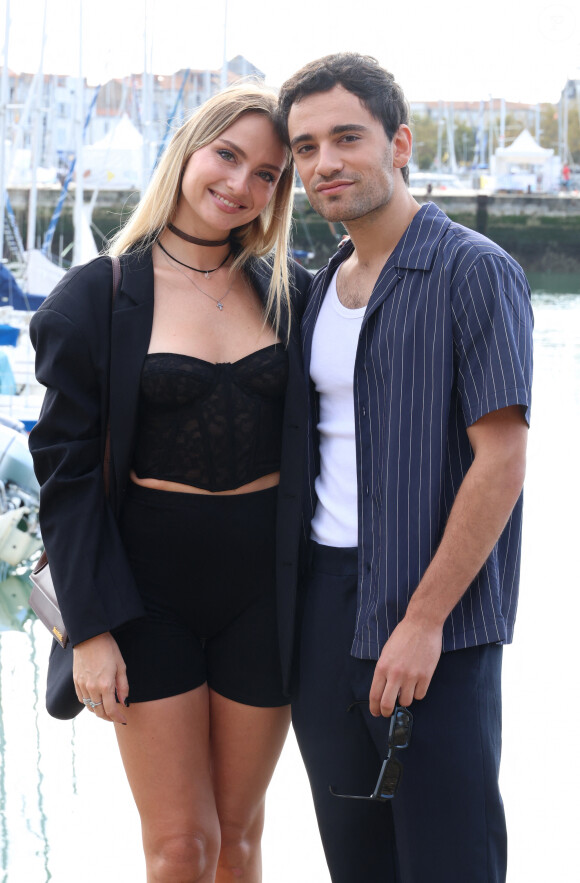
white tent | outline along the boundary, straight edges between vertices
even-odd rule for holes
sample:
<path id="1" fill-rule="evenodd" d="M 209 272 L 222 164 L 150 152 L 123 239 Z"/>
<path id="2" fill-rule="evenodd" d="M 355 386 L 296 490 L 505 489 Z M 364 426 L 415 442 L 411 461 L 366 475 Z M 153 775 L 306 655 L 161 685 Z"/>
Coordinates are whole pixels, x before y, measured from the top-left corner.
<path id="1" fill-rule="evenodd" d="M 542 148 L 537 143 L 529 131 L 525 128 L 509 147 L 497 149 L 492 159 L 492 171 L 495 175 L 496 181 L 496 189 L 527 192 L 550 191 L 557 185 L 558 177 L 558 171 L 553 149 Z"/>
<path id="2" fill-rule="evenodd" d="M 83 150 L 83 163 L 85 170 L 84 183 L 99 188 L 129 188 L 140 187 L 141 179 L 143 140 L 142 136 L 125 114 L 115 127 L 101 140 L 91 145 L 85 146 Z"/>

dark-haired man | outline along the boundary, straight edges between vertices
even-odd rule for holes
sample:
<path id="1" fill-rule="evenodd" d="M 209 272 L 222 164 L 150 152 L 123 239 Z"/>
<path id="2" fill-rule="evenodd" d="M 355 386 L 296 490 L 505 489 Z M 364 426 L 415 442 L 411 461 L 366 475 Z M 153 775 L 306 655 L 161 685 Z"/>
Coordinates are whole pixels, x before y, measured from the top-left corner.
<path id="1" fill-rule="evenodd" d="M 332 883 L 500 883 L 506 874 L 505 820 L 498 784 L 501 732 L 501 646 L 511 641 L 518 593 L 522 491 L 530 403 L 532 326 L 529 288 L 521 268 L 496 244 L 450 221 L 434 204 L 418 205 L 406 186 L 412 144 L 407 103 L 394 78 L 373 59 L 348 53 L 323 58 L 304 67 L 281 87 L 280 111 L 301 179 L 314 209 L 330 222 L 343 221 L 350 238 L 317 276 L 303 322 L 303 345 L 311 392 L 307 522 L 311 540 L 293 715 L 296 732 L 311 784 Z M 338 792 L 380 798 L 360 801 L 331 794 L 329 786 Z M 404 708 L 410 705 L 414 718 L 411 734 Z M 390 730 L 390 716 L 403 706 Z M 385 758 L 383 782 L 376 780 Z"/>

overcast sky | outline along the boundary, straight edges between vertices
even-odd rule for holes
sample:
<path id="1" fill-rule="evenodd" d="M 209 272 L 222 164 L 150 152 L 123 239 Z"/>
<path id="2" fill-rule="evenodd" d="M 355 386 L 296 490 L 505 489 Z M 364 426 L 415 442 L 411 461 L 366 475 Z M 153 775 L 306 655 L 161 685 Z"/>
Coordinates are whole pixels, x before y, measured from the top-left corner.
<path id="1" fill-rule="evenodd" d="M 419 0 L 396 3 L 386 0 L 227 0 L 226 57 L 242 54 L 265 74 L 269 84 L 276 86 L 305 62 L 333 51 L 352 50 L 373 55 L 391 70 L 411 100 L 475 100 L 502 97 L 512 101 L 556 103 L 567 77 L 580 79 L 580 4 L 541 1 L 487 0 L 480 2 Z M 219 69 L 223 56 L 226 0 L 48 0 L 44 72 L 79 74 L 79 12 L 82 3 L 82 70 L 91 85 L 117 76 L 143 71 L 147 31 L 148 55 L 154 73 L 167 74 L 184 67 Z M 35 71 L 40 65 L 44 0 L 10 0 L 8 67 L 17 71 Z M 0 0 L 0 49 L 3 60 L 7 0 Z"/>

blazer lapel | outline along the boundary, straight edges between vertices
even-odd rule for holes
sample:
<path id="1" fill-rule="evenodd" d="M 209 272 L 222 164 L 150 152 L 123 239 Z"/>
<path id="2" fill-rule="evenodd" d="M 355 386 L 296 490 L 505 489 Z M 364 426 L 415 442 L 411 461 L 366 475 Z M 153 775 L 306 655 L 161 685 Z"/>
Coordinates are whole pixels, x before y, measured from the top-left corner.
<path id="1" fill-rule="evenodd" d="M 269 264 L 265 260 L 257 259 L 252 261 L 246 266 L 245 271 L 249 277 L 254 288 L 259 297 L 264 308 L 267 304 L 272 270 Z M 288 314 L 283 310 L 280 321 L 279 336 L 281 341 L 286 342 L 288 327 Z"/>
<path id="2" fill-rule="evenodd" d="M 118 502 L 129 472 L 134 440 L 142 366 L 149 347 L 153 317 L 153 268 L 150 251 L 141 255 L 129 254 L 121 258 L 122 274 L 120 289 L 115 300 L 112 320 L 110 376 L 110 406 L 111 448 L 114 482 Z"/>

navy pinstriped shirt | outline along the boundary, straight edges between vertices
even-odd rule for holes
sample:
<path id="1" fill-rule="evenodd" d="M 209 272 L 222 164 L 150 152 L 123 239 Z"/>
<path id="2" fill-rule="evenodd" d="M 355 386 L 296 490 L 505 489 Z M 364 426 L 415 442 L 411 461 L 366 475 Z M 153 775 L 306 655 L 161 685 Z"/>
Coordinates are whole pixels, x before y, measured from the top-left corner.
<path id="1" fill-rule="evenodd" d="M 489 412 L 516 404 L 524 406 L 528 423 L 531 398 L 533 320 L 528 283 L 519 265 L 496 244 L 452 221 L 430 202 L 419 210 L 382 270 L 369 301 L 361 329 L 354 370 L 354 403 L 358 488 L 358 605 L 352 654 L 361 658 L 378 658 L 388 636 L 404 615 L 409 599 L 436 551 L 460 483 L 474 458 L 465 428 Z M 522 496 L 486 563 L 444 625 L 443 649 L 447 651 L 484 643 L 512 641 L 518 594 L 522 513 Z M 333 272 L 353 251 L 348 241 L 316 276 L 302 325 L 305 365 L 309 377 L 312 336 L 319 310 Z M 314 479 L 319 469 L 316 439 L 317 399 L 310 383 L 310 431 L 306 524 L 315 508 Z"/>

